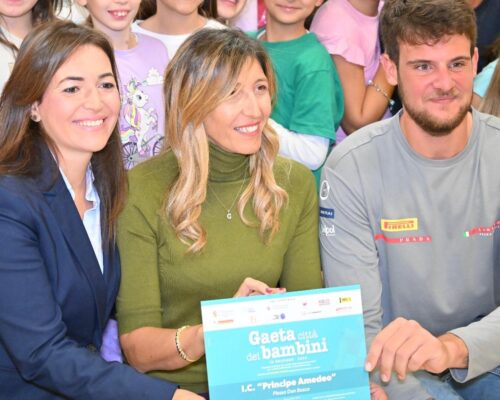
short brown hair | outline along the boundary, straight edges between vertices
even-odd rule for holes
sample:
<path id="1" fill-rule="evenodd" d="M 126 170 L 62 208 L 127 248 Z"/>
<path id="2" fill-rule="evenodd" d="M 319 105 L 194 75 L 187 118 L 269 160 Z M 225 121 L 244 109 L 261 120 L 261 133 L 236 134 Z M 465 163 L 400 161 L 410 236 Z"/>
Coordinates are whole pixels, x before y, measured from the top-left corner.
<path id="1" fill-rule="evenodd" d="M 385 51 L 393 61 L 397 64 L 399 60 L 399 46 L 401 42 L 413 45 L 428 44 L 434 44 L 446 35 L 464 35 L 471 41 L 471 56 L 474 51 L 477 33 L 475 14 L 473 9 L 467 0 L 386 0 L 380 16 L 380 30 Z"/>

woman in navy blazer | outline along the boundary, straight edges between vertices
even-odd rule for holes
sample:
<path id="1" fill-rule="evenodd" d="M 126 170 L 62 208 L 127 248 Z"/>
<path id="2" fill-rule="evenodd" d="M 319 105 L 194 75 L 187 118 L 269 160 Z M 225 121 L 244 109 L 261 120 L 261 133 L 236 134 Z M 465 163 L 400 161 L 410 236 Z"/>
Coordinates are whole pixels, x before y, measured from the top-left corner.
<path id="1" fill-rule="evenodd" d="M 176 385 L 144 375 L 124 364 L 106 362 L 99 354 L 104 328 L 112 311 L 119 284 L 120 272 L 119 260 L 115 242 L 115 220 L 124 202 L 125 190 L 125 176 L 121 160 L 121 144 L 116 125 L 120 103 L 112 48 L 102 35 L 90 29 L 67 22 L 57 22 L 36 29 L 26 38 L 20 50 L 10 79 L 7 83 L 0 101 L 0 292 L 0 398 L 25 400 L 70 398 L 75 399 L 201 399 L 197 395 L 178 389 Z"/>

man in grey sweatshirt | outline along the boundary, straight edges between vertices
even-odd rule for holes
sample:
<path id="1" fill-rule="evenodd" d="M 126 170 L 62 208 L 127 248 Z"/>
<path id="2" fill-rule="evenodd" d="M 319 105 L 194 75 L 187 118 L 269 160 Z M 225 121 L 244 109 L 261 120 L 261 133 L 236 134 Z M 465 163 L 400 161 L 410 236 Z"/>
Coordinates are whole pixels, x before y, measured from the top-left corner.
<path id="1" fill-rule="evenodd" d="M 470 109 L 472 86 L 477 63 L 475 14 L 466 0 L 387 0 L 381 15 L 381 32 L 386 52 L 382 58 L 388 81 L 398 85 L 403 105 L 402 111 L 391 119 L 366 126 L 350 136 L 333 151 L 324 167 L 320 191 L 320 233 L 325 281 L 327 286 L 361 283 L 366 333 L 369 349 L 366 365 L 374 380 L 382 381 L 390 399 L 402 400 L 447 399 L 500 400 L 500 308 L 500 150 L 500 119 Z M 377 82 L 370 82 L 370 90 L 380 91 Z"/>

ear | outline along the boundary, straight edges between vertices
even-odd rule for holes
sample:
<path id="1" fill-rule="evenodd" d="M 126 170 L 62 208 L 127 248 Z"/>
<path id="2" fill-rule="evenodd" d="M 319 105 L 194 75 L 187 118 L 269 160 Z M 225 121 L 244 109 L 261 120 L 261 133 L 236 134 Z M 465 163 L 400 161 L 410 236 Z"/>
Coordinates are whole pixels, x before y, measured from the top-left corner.
<path id="1" fill-rule="evenodd" d="M 37 101 L 31 105 L 30 112 L 30 117 L 33 121 L 38 122 L 42 119 L 41 118 L 39 111 L 39 102 Z"/>
<path id="2" fill-rule="evenodd" d="M 86 7 L 88 2 L 87 0 L 76 0 L 77 4 L 83 7 Z"/>
<path id="3" fill-rule="evenodd" d="M 389 83 L 394 86 L 398 84 L 398 80 L 397 67 L 395 63 L 391 60 L 387 53 L 383 53 L 380 58 L 380 61 L 384 69 L 388 83 Z"/>
<path id="4" fill-rule="evenodd" d="M 475 77 L 477 73 L 478 58 L 479 58 L 478 52 L 478 48 L 476 47 L 475 46 L 472 58 L 473 74 Z"/>

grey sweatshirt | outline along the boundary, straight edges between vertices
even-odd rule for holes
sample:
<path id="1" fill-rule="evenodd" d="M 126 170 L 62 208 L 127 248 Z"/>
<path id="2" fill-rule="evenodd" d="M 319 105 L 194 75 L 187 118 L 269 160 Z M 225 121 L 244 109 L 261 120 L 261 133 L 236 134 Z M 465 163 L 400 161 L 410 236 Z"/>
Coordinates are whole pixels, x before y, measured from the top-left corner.
<path id="1" fill-rule="evenodd" d="M 362 289 L 366 336 L 368 345 L 381 328 L 399 316 L 415 320 L 436 336 L 449 331 L 463 339 L 469 350 L 469 365 L 467 369 L 451 371 L 453 378 L 463 383 L 500 365 L 500 282 L 500 119 L 473 111 L 473 130 L 468 143 L 463 151 L 451 159 L 433 160 L 422 157 L 411 148 L 400 128 L 399 114 L 392 118 L 367 126 L 349 137 L 332 152 L 324 168 L 320 190 L 320 234 L 325 281 L 327 286 L 360 284 Z M 430 397 L 411 374 L 403 383 L 394 378 L 386 388 L 389 397 L 398 400 L 426 399 Z"/>

